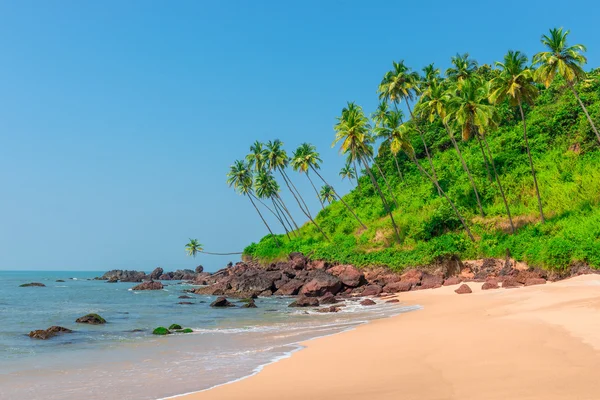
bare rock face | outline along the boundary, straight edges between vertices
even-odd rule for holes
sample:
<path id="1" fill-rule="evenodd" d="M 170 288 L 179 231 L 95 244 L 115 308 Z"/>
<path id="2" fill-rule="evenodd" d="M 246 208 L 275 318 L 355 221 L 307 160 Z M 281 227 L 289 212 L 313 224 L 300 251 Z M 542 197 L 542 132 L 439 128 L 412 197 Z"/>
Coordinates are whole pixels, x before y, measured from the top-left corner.
<path id="1" fill-rule="evenodd" d="M 411 269 L 401 275 L 401 281 L 410 283 L 414 286 L 418 286 L 421 282 L 421 280 L 423 276 L 423 272 L 420 271 L 415 269 Z"/>
<path id="2" fill-rule="evenodd" d="M 458 294 L 467 294 L 472 293 L 472 291 L 470 287 L 466 284 L 462 284 L 459 288 L 454 291 Z"/>
<path id="3" fill-rule="evenodd" d="M 144 282 L 140 284 L 133 287 L 132 290 L 136 291 L 149 290 L 160 290 L 164 288 L 163 284 L 161 282 L 155 281 L 151 281 L 147 282 Z"/>
<path id="4" fill-rule="evenodd" d="M 423 289 L 432 289 L 441 287 L 444 281 L 444 280 L 443 276 L 439 275 L 435 275 L 423 274 L 421 281 L 421 285 L 420 288 Z"/>
<path id="5" fill-rule="evenodd" d="M 317 298 L 313 297 L 299 296 L 296 300 L 289 305 L 289 307 L 317 307 L 319 306 L 319 302 Z"/>
<path id="6" fill-rule="evenodd" d="M 300 280 L 296 279 L 292 279 L 280 286 L 274 294 L 276 295 L 287 296 L 296 295 L 302 287 L 304 284 L 304 282 Z"/>
<path id="7" fill-rule="evenodd" d="M 360 293 L 363 296 L 374 296 L 379 295 L 382 291 L 382 287 L 376 284 L 372 284 L 365 287 L 364 288 Z"/>
<path id="8" fill-rule="evenodd" d="M 229 307 L 235 307 L 235 305 L 231 303 L 224 297 L 219 297 L 209 305 L 212 307 L 222 308 Z"/>
<path id="9" fill-rule="evenodd" d="M 462 282 L 462 280 L 461 278 L 457 276 L 452 276 L 454 277 L 450 277 L 444 281 L 443 286 L 447 286 L 456 285 Z"/>
<path id="10" fill-rule="evenodd" d="M 366 306 L 377 305 L 375 304 L 377 303 L 370 299 L 365 299 L 360 302 L 360 305 Z"/>
<path id="11" fill-rule="evenodd" d="M 342 289 L 342 282 L 335 276 L 317 269 L 309 282 L 304 285 L 300 291 L 300 294 L 309 297 L 317 297 L 325 295 L 327 293 L 336 294 Z"/>
<path id="12" fill-rule="evenodd" d="M 521 283 L 517 281 L 517 279 L 511 276 L 507 276 L 503 279 L 502 286 L 504 288 L 515 288 L 520 287 L 523 285 Z"/>
<path id="13" fill-rule="evenodd" d="M 328 269 L 327 272 L 339 278 L 343 284 L 349 287 L 356 287 L 360 285 L 365 279 L 363 274 L 355 267 L 351 265 L 338 265 Z"/>
<path id="14" fill-rule="evenodd" d="M 306 268 L 307 264 L 307 260 L 305 256 L 301 253 L 295 252 L 296 253 L 291 253 L 289 254 L 290 264 L 291 268 L 298 270 L 301 270 Z"/>

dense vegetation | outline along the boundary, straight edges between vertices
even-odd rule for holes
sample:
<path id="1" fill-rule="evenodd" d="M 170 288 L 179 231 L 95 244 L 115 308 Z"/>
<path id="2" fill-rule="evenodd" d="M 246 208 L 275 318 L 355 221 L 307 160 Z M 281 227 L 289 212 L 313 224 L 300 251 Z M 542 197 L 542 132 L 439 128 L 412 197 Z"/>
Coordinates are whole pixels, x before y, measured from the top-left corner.
<path id="1" fill-rule="evenodd" d="M 335 140 L 348 162 L 339 177 L 353 181 L 357 186 L 343 198 L 337 195 L 334 182 L 326 182 L 319 173 L 320 158 L 314 146 L 304 144 L 289 156 L 280 141 L 253 144 L 246 160 L 235 162 L 228 175 L 228 183 L 250 200 L 271 234 L 245 248 L 244 254 L 265 261 L 285 258 L 291 251 L 300 251 L 316 258 L 359 265 L 386 265 L 395 269 L 430 264 L 440 257 L 456 255 L 464 259 L 482 257 L 503 257 L 508 249 L 513 257 L 535 266 L 563 268 L 578 260 L 600 268 L 600 137 L 594 123 L 600 120 L 600 70 L 584 72 L 584 46 L 567 44 L 568 31 L 554 29 L 541 39 L 546 51 L 534 55 L 531 67 L 521 52 L 510 52 L 496 66 L 479 65 L 466 54 L 452 57 L 452 67 L 443 75 L 431 64 L 419 75 L 399 61 L 384 77 L 378 90 L 382 102 L 370 119 L 358 105 L 350 103 L 343 109 L 335 128 Z M 295 202 L 309 222 L 299 228 L 279 193 L 281 189 L 276 177 L 293 196 Z M 288 166 L 310 179 L 315 193 L 301 194 L 293 184 Z M 314 216 L 302 196 L 315 194 L 322 199 L 322 209 Z M 269 221 L 275 220 L 285 234 L 275 235 Z M 406 106 L 407 116 L 397 107 L 401 104 Z"/>

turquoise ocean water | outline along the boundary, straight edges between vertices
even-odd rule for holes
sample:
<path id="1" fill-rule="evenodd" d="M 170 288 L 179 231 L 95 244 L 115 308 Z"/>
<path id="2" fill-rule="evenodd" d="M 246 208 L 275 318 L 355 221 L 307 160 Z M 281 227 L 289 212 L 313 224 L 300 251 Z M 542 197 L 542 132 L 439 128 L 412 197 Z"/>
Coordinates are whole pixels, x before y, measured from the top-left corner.
<path id="1" fill-rule="evenodd" d="M 108 284 L 102 281 L 89 280 L 103 272 L 22 272 L 0 271 L 0 399 L 126 399 L 137 400 L 162 398 L 205 389 L 250 375 L 264 365 L 286 356 L 299 348 L 297 343 L 311 338 L 337 333 L 374 319 L 390 316 L 415 309 L 395 304 L 382 304 L 365 308 L 353 302 L 340 313 L 324 314 L 286 307 L 293 299 L 277 297 L 256 299 L 257 309 L 214 309 L 209 306 L 214 297 L 193 295 L 193 299 L 179 299 L 184 290 L 193 287 L 176 281 L 165 282 L 165 290 L 136 292 L 131 290 L 135 283 Z M 49 328 L 53 324 L 73 329 L 75 333 L 60 335 L 45 341 L 31 339 L 26 335 L 32 330 Z M 158 337 L 150 334 L 156 326 L 168 326 L 173 323 L 194 329 L 194 333 Z M 102 314 L 108 324 L 97 326 L 75 323 L 76 318 L 91 312 Z M 43 282 L 47 287 L 18 287 L 27 282 Z M 179 305 L 179 301 L 191 301 L 192 305 Z"/>

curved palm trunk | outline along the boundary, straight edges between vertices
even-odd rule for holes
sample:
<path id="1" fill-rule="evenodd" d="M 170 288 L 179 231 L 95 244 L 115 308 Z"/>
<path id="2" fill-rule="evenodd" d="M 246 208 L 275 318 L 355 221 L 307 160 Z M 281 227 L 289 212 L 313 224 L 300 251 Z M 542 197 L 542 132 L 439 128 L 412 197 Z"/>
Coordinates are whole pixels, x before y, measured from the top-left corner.
<path id="1" fill-rule="evenodd" d="M 363 158 L 362 161 L 366 168 L 367 172 L 381 199 L 383 204 L 386 211 L 389 215 L 395 232 L 397 243 L 402 243 L 402 240 L 399 231 L 392 214 L 391 210 L 385 197 L 381 191 L 381 189 L 376 180 L 370 168 Z"/>
<path id="2" fill-rule="evenodd" d="M 479 134 L 475 133 L 476 138 L 477 138 L 482 155 L 485 165 L 488 179 L 490 183 L 494 183 L 490 172 L 490 169 L 488 161 L 488 157 L 487 157 Z"/>
<path id="3" fill-rule="evenodd" d="M 252 198 L 256 200 L 263 206 L 272 214 L 274 215 L 279 222 L 283 224 L 283 222 L 280 215 L 274 211 L 268 206 L 259 198 L 256 196 L 252 194 L 249 195 L 253 197 Z M 284 228 L 285 230 L 285 225 Z"/>
<path id="4" fill-rule="evenodd" d="M 287 179 L 286 175 L 281 168 L 279 171 L 281 174 L 288 188 L 297 202 L 301 210 L 305 215 L 317 229 L 325 238 L 325 239 L 329 241 L 329 238 L 321 228 L 314 220 L 308 211 L 303 208 L 301 203 L 300 201 L 290 186 L 290 182 Z"/>
<path id="5" fill-rule="evenodd" d="M 503 188 L 501 184 L 499 176 L 496 169 L 494 159 L 488 144 L 486 136 L 484 134 L 483 139 L 484 143 L 485 141 L 485 146 L 489 155 L 490 160 L 492 165 L 496 181 L 500 190 L 507 213 L 511 227 L 511 231 L 514 235 L 515 229 L 510 211 L 509 205 L 508 205 Z"/>
<path id="6" fill-rule="evenodd" d="M 312 180 L 308 174 L 307 172 L 306 175 L 312 186 L 321 205 L 322 209 L 325 209 L 324 204 L 318 191 Z"/>
<path id="7" fill-rule="evenodd" d="M 356 180 L 356 185 L 360 190 L 360 185 L 358 172 L 356 164 L 356 160 L 354 158 L 353 162 Z"/>
<path id="8" fill-rule="evenodd" d="M 286 181 L 286 183 L 289 189 L 291 190 L 293 189 L 297 196 L 300 200 L 302 204 L 299 204 L 301 208 L 304 207 L 305 213 L 305 214 L 309 214 L 307 216 L 312 219 L 312 216 L 308 207 L 300 193 L 291 180 L 283 168 L 279 168 L 280 172 Z M 290 185 L 291 185 L 291 189 L 290 189 Z"/>
<path id="9" fill-rule="evenodd" d="M 387 180 L 383 172 L 377 163 L 374 160 L 373 164 L 377 167 L 378 171 L 382 177 L 386 186 L 387 189 L 396 207 L 399 207 L 395 196 L 392 189 Z"/>
<path id="10" fill-rule="evenodd" d="M 438 178 L 429 152 L 428 147 L 424 139 L 423 133 L 422 132 L 415 118 L 407 98 L 405 97 L 404 99 L 412 119 L 415 122 L 415 126 L 418 132 L 424 147 L 429 164 L 432 171 L 433 177 L 434 178 L 436 182 L 438 182 Z M 440 189 L 438 189 L 438 193 L 441 195 Z"/>
<path id="11" fill-rule="evenodd" d="M 397 170 L 398 173 L 402 183 L 403 182 L 404 182 L 403 174 L 402 174 L 397 157 L 397 155 L 393 155 L 392 153 L 394 159 Z"/>
<path id="12" fill-rule="evenodd" d="M 248 196 L 252 204 L 259 215 L 264 224 L 265 225 L 272 236 L 275 237 L 270 227 L 264 218 L 262 214 L 254 202 L 251 196 Z M 279 242 L 276 238 L 276 243 L 279 248 Z M 286 233 L 287 235 L 287 231 L 286 229 Z"/>
<path id="13" fill-rule="evenodd" d="M 538 202 L 539 210 L 542 222 L 543 224 L 545 221 L 545 217 L 543 213 L 542 201 L 541 198 L 536 177 L 535 170 L 528 143 L 527 133 L 526 122 L 522 105 L 520 98 L 518 102 L 520 113 L 522 118 L 524 133 L 524 139 L 528 156 L 535 187 Z"/>
<path id="14" fill-rule="evenodd" d="M 368 229 L 366 225 L 362 222 L 352 209 L 335 190 L 333 186 L 329 184 L 328 183 L 312 165 L 311 167 L 313 170 L 322 181 L 331 188 L 335 196 L 340 199 L 340 200 L 344 205 L 347 209 L 353 216 L 361 225 L 364 229 Z"/>
<path id="15" fill-rule="evenodd" d="M 464 219 L 454 204 L 445 193 L 442 189 L 437 181 L 428 173 L 423 168 L 418 161 L 413 155 L 411 158 L 409 154 L 409 156 L 412 160 L 420 171 L 433 183 L 441 194 L 448 202 L 459 219 L 469 237 L 472 241 L 476 241 L 475 240 L 469 228 Z"/>
<path id="16" fill-rule="evenodd" d="M 289 232 L 290 230 L 293 231 L 293 226 L 292 228 L 291 224 L 285 215 L 285 213 L 281 212 L 280 211 L 274 199 L 275 198 L 271 198 L 276 214 L 276 217 L 279 221 L 283 227 L 286 233 L 287 237 L 291 240 L 291 238 Z M 290 229 L 288 231 L 288 225 Z M 284 218 L 285 220 L 286 223 L 284 223 Z"/>
<path id="17" fill-rule="evenodd" d="M 578 101 L 584 112 L 599 142 L 600 144 L 600 135 L 587 110 L 587 109 L 580 98 L 573 84 L 574 83 L 569 83 L 569 86 Z"/>
<path id="18" fill-rule="evenodd" d="M 480 213 L 482 217 L 486 217 L 485 216 L 481 203 L 478 191 L 469 169 L 463 157 L 459 147 L 449 126 L 444 122 L 445 127 L 448 133 L 461 162 L 462 166 L 464 170 L 467 174 L 472 187 L 475 194 Z"/>
<path id="19" fill-rule="evenodd" d="M 281 208 L 286 212 L 296 229 L 297 230 L 299 230 L 299 227 L 293 218 L 289 210 L 279 195 L 277 194 L 275 198 L 279 203 L 278 203 Z"/>

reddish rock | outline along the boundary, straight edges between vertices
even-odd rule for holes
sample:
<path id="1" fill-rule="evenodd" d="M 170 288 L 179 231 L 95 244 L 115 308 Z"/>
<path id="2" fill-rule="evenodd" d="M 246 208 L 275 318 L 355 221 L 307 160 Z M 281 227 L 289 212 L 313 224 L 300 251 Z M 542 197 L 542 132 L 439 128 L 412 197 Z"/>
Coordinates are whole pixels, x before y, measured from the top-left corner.
<path id="1" fill-rule="evenodd" d="M 522 284 L 516 280 L 517 279 L 511 276 L 507 276 L 503 279 L 502 286 L 504 288 L 514 288 L 522 286 Z"/>
<path id="2" fill-rule="evenodd" d="M 413 287 L 412 283 L 400 281 L 400 282 L 391 283 L 387 285 L 383 288 L 384 291 L 388 293 L 395 293 L 409 291 Z"/>
<path id="3" fill-rule="evenodd" d="M 375 304 L 377 303 L 370 299 L 365 299 L 360 302 L 360 305 L 366 306 L 377 305 Z"/>
<path id="4" fill-rule="evenodd" d="M 386 303 L 399 303 L 399 300 L 397 299 L 390 299 L 392 300 L 387 300 Z"/>
<path id="5" fill-rule="evenodd" d="M 542 278 L 530 278 L 525 281 L 525 286 L 540 285 L 546 284 L 546 280 Z"/>
<path id="6" fill-rule="evenodd" d="M 527 280 L 534 279 L 541 279 L 546 280 L 547 276 L 546 272 L 540 269 L 529 269 L 531 270 L 527 270 L 519 271 L 515 278 L 519 283 L 524 284 L 525 284 Z"/>
<path id="7" fill-rule="evenodd" d="M 318 270 L 313 275 L 312 279 L 301 288 L 300 294 L 310 297 L 317 297 L 322 296 L 327 293 L 336 294 L 342 289 L 342 283 L 338 277 L 322 271 Z"/>
<path id="8" fill-rule="evenodd" d="M 306 269 L 309 270 L 323 270 L 327 269 L 327 264 L 325 261 L 319 260 L 311 260 L 307 265 Z"/>
<path id="9" fill-rule="evenodd" d="M 305 269 L 307 264 L 307 260 L 305 256 L 301 253 L 296 252 L 294 253 L 290 253 L 289 256 L 290 261 L 289 263 L 292 269 L 299 270 Z"/>
<path id="10" fill-rule="evenodd" d="M 495 280 L 487 280 L 482 286 L 482 290 L 498 289 L 499 287 L 498 282 Z"/>
<path id="11" fill-rule="evenodd" d="M 317 312 L 324 313 L 334 313 L 339 311 L 340 310 L 339 307 L 334 306 L 330 306 L 330 307 L 321 308 L 316 310 Z"/>
<path id="12" fill-rule="evenodd" d="M 355 267 L 351 265 L 337 265 L 327 270 L 327 272 L 339 278 L 343 284 L 349 287 L 356 287 L 360 285 L 364 280 L 364 275 Z"/>
<path id="13" fill-rule="evenodd" d="M 319 306 L 319 302 L 317 298 L 313 297 L 299 296 L 295 301 L 290 304 L 289 303 L 289 307 L 317 307 Z"/>
<path id="14" fill-rule="evenodd" d="M 319 303 L 322 305 L 327 304 L 335 304 L 340 302 L 340 300 L 330 293 L 328 293 L 319 299 Z"/>
<path id="15" fill-rule="evenodd" d="M 280 296 L 285 296 L 296 295 L 305 283 L 301 281 L 296 279 L 292 279 L 286 283 L 281 286 L 274 294 Z"/>
<path id="16" fill-rule="evenodd" d="M 443 277 L 439 275 L 434 275 L 424 274 L 421 280 L 421 284 L 420 288 L 423 289 L 432 289 L 441 287 L 444 281 Z"/>
<path id="17" fill-rule="evenodd" d="M 231 303 L 224 297 L 218 297 L 215 301 L 210 304 L 211 307 L 216 307 L 220 308 L 227 307 L 235 307 L 235 305 Z"/>
<path id="18" fill-rule="evenodd" d="M 473 279 L 475 275 L 470 267 L 466 267 L 461 270 L 460 277 L 464 279 L 469 279 L 467 280 Z"/>
<path id="19" fill-rule="evenodd" d="M 454 291 L 458 294 L 467 294 L 472 293 L 472 291 L 470 287 L 466 284 L 462 284 L 459 288 Z"/>
<path id="20" fill-rule="evenodd" d="M 458 284 L 462 282 L 462 279 L 459 277 L 454 276 L 448 278 L 444 281 L 443 286 L 457 285 Z"/>
<path id="21" fill-rule="evenodd" d="M 418 285 L 421 281 L 423 274 L 421 271 L 415 269 L 411 269 L 401 275 L 401 281 L 405 282 L 409 282 L 414 286 Z"/>
<path id="22" fill-rule="evenodd" d="M 148 282 L 144 282 L 140 284 L 133 287 L 132 290 L 136 291 L 147 290 L 160 290 L 164 287 L 162 283 L 157 281 L 150 281 Z"/>
<path id="23" fill-rule="evenodd" d="M 374 284 L 372 284 L 365 287 L 359 293 L 363 296 L 375 296 L 381 293 L 383 291 L 382 290 L 381 286 Z"/>
<path id="24" fill-rule="evenodd" d="M 58 326 L 52 326 L 45 330 L 35 330 L 30 332 L 29 335 L 30 338 L 37 339 L 46 340 L 54 336 L 55 336 L 59 333 L 69 333 L 74 332 L 67 328 L 62 327 Z"/>

